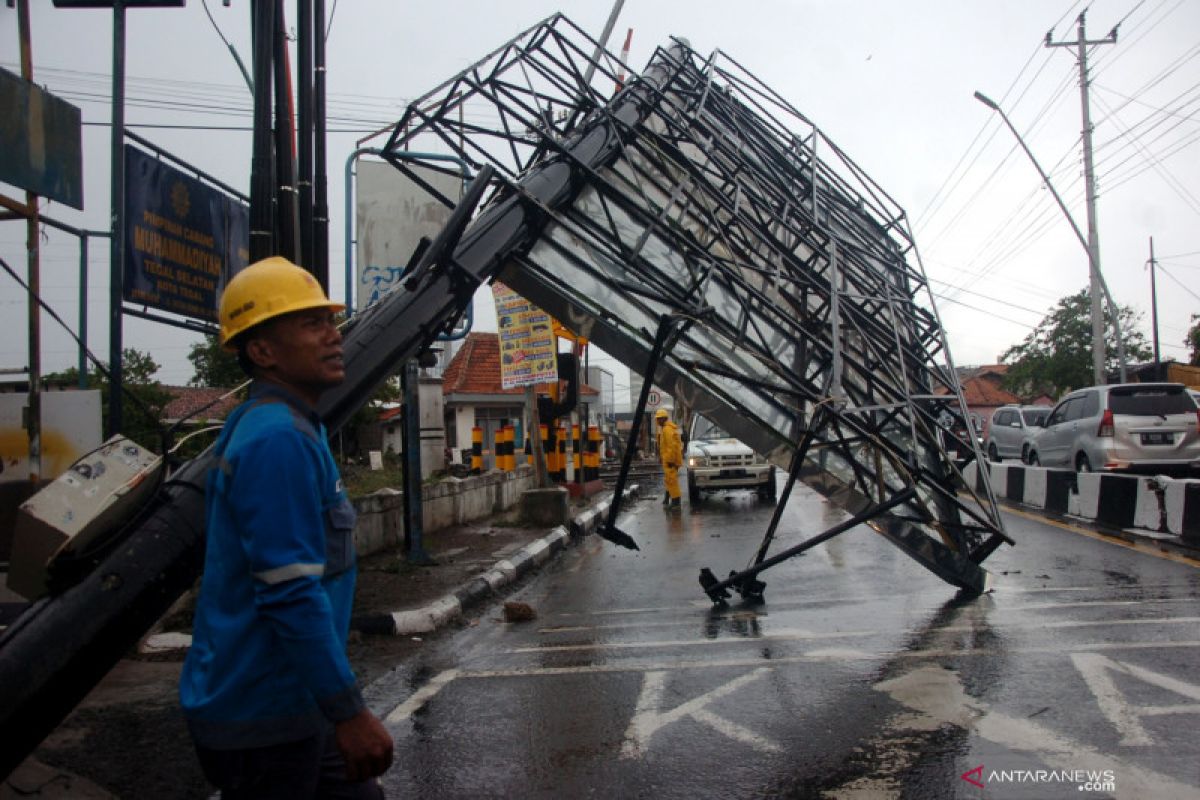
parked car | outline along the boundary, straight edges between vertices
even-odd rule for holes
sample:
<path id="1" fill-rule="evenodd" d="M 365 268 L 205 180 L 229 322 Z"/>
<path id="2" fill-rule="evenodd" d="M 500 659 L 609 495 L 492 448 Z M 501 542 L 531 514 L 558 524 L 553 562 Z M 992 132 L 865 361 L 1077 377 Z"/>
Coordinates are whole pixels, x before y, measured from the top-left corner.
<path id="1" fill-rule="evenodd" d="M 776 499 L 775 468 L 746 445 L 703 416 L 696 415 L 692 422 L 686 451 L 687 481 L 690 503 L 699 503 L 705 492 L 735 489 L 755 489 L 763 499 Z"/>
<path id="2" fill-rule="evenodd" d="M 1074 468 L 1078 471 L 1109 470 L 1200 474 L 1200 409 L 1182 384 L 1147 383 L 1143 384 L 1121 384 L 1091 387 L 1071 392 L 1054 407 L 1043 427 L 1027 440 L 1027 464 Z"/>
<path id="3" fill-rule="evenodd" d="M 950 458 L 961 466 L 976 456 L 976 450 L 982 454 L 984 447 L 984 438 L 982 434 L 982 422 L 977 414 L 973 413 L 968 416 L 970 431 L 968 433 L 968 425 L 965 419 L 946 410 L 942 413 L 938 420 L 940 438 L 942 447 Z"/>
<path id="4" fill-rule="evenodd" d="M 1049 416 L 1051 409 L 1047 406 L 1023 406 L 1012 405 L 1001 407 L 994 412 L 988 428 L 985 450 L 990 461 L 996 462 L 1006 458 L 1019 458 L 1024 462 L 1027 456 L 1023 448 L 1026 438 Z"/>

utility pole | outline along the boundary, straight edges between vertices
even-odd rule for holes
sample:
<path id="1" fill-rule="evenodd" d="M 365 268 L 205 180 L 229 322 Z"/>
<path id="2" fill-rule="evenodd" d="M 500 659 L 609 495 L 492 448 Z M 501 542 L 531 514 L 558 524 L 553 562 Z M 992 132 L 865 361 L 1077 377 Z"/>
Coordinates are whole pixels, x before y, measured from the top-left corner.
<path id="1" fill-rule="evenodd" d="M 38 196 L 32 192 L 26 191 L 26 204 L 29 210 L 26 231 L 28 277 L 28 339 L 29 369 L 27 420 L 29 481 L 34 490 L 40 488 L 42 476 L 42 454 L 41 432 L 42 412 L 40 387 L 41 375 L 41 309 L 38 302 L 40 290 L 40 253 Z M 28 0 L 18 0 L 18 18 L 21 78 L 33 84 L 29 5 Z"/>
<path id="2" fill-rule="evenodd" d="M 125 172 L 124 144 L 125 132 L 125 67 L 126 29 L 125 0 L 114 0 L 113 5 L 113 26 L 112 113 L 110 137 L 111 188 L 110 203 L 110 273 L 109 398 L 108 433 L 110 437 L 118 434 L 123 426 L 123 395 L 124 387 L 123 364 L 123 311 L 125 244 L 124 232 Z"/>
<path id="3" fill-rule="evenodd" d="M 1082 111 L 1082 133 L 1090 270 L 1090 292 L 1093 350 L 1093 367 L 1095 384 L 1106 384 L 1104 330 L 1100 292 L 1100 254 L 1095 201 L 1096 197 L 1092 145 L 1092 125 L 1090 117 L 1089 83 L 1087 63 L 1087 48 L 1094 45 L 1113 44 L 1117 41 L 1117 27 L 1113 28 L 1106 38 L 1099 40 L 1087 40 L 1085 29 L 1085 11 L 1078 16 L 1077 37 L 1075 41 L 1052 42 L 1053 30 L 1046 33 L 1045 47 L 1075 47 L 1079 70 Z M 1115 318 L 1119 312 L 1115 304 L 1111 311 Z"/>
<path id="4" fill-rule="evenodd" d="M 1152 333 L 1155 380 L 1164 380 L 1160 373 L 1161 368 L 1158 327 L 1155 270 L 1156 262 L 1154 254 L 1154 243 L 1152 235 L 1149 239 L 1150 257 L 1148 263 L 1150 270 L 1152 302 Z"/>

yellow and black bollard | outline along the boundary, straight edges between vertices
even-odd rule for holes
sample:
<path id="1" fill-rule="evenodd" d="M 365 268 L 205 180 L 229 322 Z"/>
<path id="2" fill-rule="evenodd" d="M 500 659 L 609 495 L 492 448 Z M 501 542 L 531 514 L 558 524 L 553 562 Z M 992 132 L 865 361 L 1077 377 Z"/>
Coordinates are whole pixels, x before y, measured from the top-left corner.
<path id="1" fill-rule="evenodd" d="M 515 470 L 515 453 L 514 449 L 515 435 L 515 429 L 513 425 L 508 425 L 503 428 L 504 434 L 503 440 L 504 444 L 504 461 L 502 469 L 510 472 Z"/>
<path id="2" fill-rule="evenodd" d="M 585 467 L 585 481 L 589 482 L 599 480 L 601 436 L 599 426 L 589 426 L 587 432 L 587 463 Z"/>
<path id="3" fill-rule="evenodd" d="M 567 480 L 567 430 L 564 423 L 560 421 L 557 426 L 556 434 L 557 454 L 557 476 L 556 481 L 561 484 L 565 484 Z"/>
<path id="4" fill-rule="evenodd" d="M 472 428 L 472 444 L 471 467 L 471 473 L 477 475 L 481 473 L 483 464 L 482 451 L 483 431 L 481 427 L 476 426 Z"/>
<path id="5" fill-rule="evenodd" d="M 580 437 L 581 432 L 577 422 L 571 428 L 571 463 L 575 468 L 572 479 L 577 483 L 583 483 L 583 441 Z"/>

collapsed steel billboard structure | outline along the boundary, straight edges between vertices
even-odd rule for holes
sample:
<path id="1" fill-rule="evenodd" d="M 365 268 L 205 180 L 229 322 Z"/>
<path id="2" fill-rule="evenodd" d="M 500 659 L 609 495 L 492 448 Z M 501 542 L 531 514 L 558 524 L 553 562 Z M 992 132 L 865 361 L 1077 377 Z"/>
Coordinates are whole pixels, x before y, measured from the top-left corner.
<path id="1" fill-rule="evenodd" d="M 978 459 L 971 429 L 927 281 L 903 210 L 812 122 L 747 70 L 719 50 L 703 56 L 679 38 L 655 53 L 644 74 L 620 84 L 623 67 L 566 18 L 559 14 L 530 29 L 407 107 L 382 153 L 405 172 L 404 152 L 448 149 L 471 164 L 492 166 L 506 180 L 496 197 L 514 197 L 541 217 L 539 235 L 504 256 L 499 278 L 617 358 L 789 471 L 788 492 L 797 478 L 813 486 L 951 583 L 976 592 L 987 587 L 982 561 L 1007 539 L 989 489 L 977 494 L 962 478 L 962 463 L 948 456 L 946 443 Z M 766 560 L 778 512 L 754 561 L 755 569 L 719 583 L 710 573 L 702 580 L 715 600 L 728 588 L 761 594 L 755 576 Z M 552 197 L 539 190 L 549 182 L 556 184 Z"/>
<path id="2" fill-rule="evenodd" d="M 323 397 L 318 410 L 331 433 L 339 429 L 380 383 L 456 324 L 479 285 L 498 277 L 633 368 L 788 470 L 789 479 L 751 568 L 719 582 L 710 572 L 704 588 L 716 601 L 731 587 L 748 596 L 761 595 L 760 571 L 864 521 L 948 582 L 977 593 L 987 587 L 982 561 L 1006 540 L 990 489 L 977 494 L 944 448 L 953 439 L 969 459 L 980 457 L 964 423 L 965 408 L 911 235 L 899 207 L 814 126 L 782 98 L 722 53 L 699 56 L 681 39 L 656 52 L 646 70 L 609 96 L 624 67 L 564 16 L 557 15 L 529 29 L 410 106 L 386 146 L 384 157 L 405 173 L 414 151 L 454 152 L 479 172 L 461 201 L 441 197 L 454 211 L 442 232 L 415 255 L 399 289 L 354 318 L 345 335 L 346 381 Z M 178 469 L 80 581 L 34 604 L 0 636 L 0 725 L 13 739 L 0 754 L 0 775 L 8 774 L 193 582 L 203 561 L 203 479 L 212 462 L 208 452 Z M 790 489 L 799 478 L 853 513 L 850 520 L 773 556 L 769 548 Z M 616 501 L 602 536 L 632 545 L 615 527 Z"/>

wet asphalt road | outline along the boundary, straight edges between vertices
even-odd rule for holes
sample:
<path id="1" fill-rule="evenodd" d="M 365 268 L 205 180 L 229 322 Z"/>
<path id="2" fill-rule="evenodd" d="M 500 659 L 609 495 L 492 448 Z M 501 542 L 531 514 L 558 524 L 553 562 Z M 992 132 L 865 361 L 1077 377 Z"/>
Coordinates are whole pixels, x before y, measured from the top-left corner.
<path id="1" fill-rule="evenodd" d="M 998 580 L 993 594 L 966 599 L 865 527 L 856 529 L 766 572 L 766 604 L 713 609 L 696 580 L 705 565 L 721 576 L 750 561 L 770 517 L 771 506 L 746 493 L 706 498 L 698 508 L 666 513 L 653 499 L 634 506 L 620 525 L 642 545 L 636 554 L 592 537 L 553 561 L 512 596 L 537 608 L 537 621 L 506 625 L 492 606 L 469 628 L 446 635 L 369 688 L 368 697 L 395 735 L 397 758 L 385 781 L 390 797 L 654 798 L 761 797 L 913 798 L 1200 797 L 1200 569 L 1091 538 L 1029 517 L 1006 513 L 1006 525 L 1019 546 L 999 550 L 986 563 Z M 775 552 L 841 521 L 844 514 L 799 485 L 785 514 Z"/>

